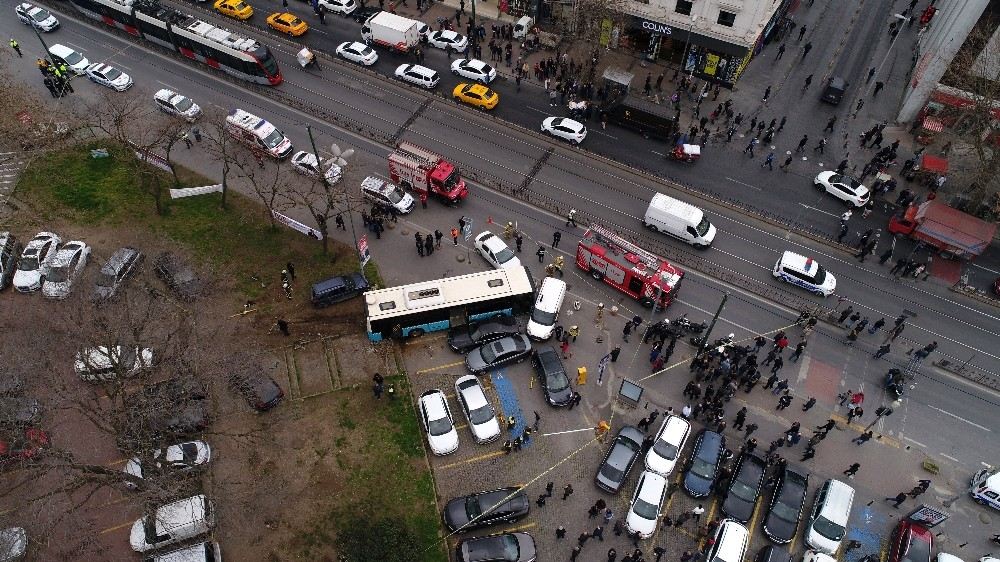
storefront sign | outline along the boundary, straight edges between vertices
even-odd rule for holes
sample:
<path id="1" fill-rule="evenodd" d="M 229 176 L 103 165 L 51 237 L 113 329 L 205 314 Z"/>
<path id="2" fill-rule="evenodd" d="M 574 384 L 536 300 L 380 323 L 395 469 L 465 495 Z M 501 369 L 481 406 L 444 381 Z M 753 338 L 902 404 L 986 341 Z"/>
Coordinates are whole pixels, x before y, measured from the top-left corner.
<path id="1" fill-rule="evenodd" d="M 720 58 L 718 55 L 712 54 L 711 53 L 706 55 L 706 62 L 704 70 L 704 74 L 711 76 L 715 76 L 719 64 Z"/>
<path id="2" fill-rule="evenodd" d="M 646 20 L 641 20 L 640 27 L 644 30 L 657 34 L 670 36 L 672 33 L 672 28 L 668 25 L 663 23 Z"/>

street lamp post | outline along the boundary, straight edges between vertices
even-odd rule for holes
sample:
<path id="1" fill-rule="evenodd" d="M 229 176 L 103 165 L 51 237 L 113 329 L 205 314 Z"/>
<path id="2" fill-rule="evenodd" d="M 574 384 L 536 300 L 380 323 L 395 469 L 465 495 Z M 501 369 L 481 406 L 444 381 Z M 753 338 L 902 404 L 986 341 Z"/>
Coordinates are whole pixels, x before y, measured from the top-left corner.
<path id="1" fill-rule="evenodd" d="M 898 29 L 897 27 L 897 32 L 891 42 L 883 59 L 876 69 L 876 73 L 873 77 L 877 77 L 880 73 L 882 68 L 886 62 L 899 36 Z M 910 21 L 910 17 L 896 13 L 892 16 L 904 23 Z M 876 81 L 874 80 L 868 82 L 869 86 L 865 88 L 865 98 Z M 901 23 L 900 27 L 902 27 Z"/>
<path id="2" fill-rule="evenodd" d="M 690 45 L 690 41 L 691 35 L 693 31 L 693 27 L 698 17 L 697 15 L 692 16 L 690 24 L 688 29 L 688 33 L 686 38 L 684 50 L 682 56 L 682 70 L 687 63 L 688 57 L 688 50 Z M 692 65 L 690 73 L 688 78 L 693 77 L 694 65 Z"/>

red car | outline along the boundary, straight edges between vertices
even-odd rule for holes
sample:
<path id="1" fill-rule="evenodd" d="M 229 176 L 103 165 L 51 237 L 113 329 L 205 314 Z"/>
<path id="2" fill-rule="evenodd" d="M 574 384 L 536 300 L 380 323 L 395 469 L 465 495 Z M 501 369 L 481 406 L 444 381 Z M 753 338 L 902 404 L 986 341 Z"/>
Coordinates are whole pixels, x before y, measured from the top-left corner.
<path id="1" fill-rule="evenodd" d="M 24 431 L 24 435 L 8 439 L 6 438 L 0 439 L 0 464 L 7 464 L 23 460 L 28 460 L 36 458 L 41 454 L 42 450 L 50 446 L 50 442 L 49 437 L 45 431 L 35 428 L 29 428 Z"/>
<path id="2" fill-rule="evenodd" d="M 930 530 L 919 524 L 905 520 L 901 520 L 894 530 L 891 539 L 890 552 L 887 562 L 930 562 L 933 548 L 933 535 Z"/>

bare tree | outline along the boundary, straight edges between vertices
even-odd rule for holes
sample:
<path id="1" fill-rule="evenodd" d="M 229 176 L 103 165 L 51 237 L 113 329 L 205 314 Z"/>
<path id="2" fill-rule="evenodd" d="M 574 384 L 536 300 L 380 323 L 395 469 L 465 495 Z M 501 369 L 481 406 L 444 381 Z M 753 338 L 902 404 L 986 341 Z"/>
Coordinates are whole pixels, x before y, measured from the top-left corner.
<path id="1" fill-rule="evenodd" d="M 625 11 L 629 0 L 573 0 L 571 11 L 567 11 L 568 6 L 564 6 L 564 16 L 561 21 L 561 29 L 562 33 L 589 43 L 595 46 L 600 44 L 602 35 L 606 34 L 610 36 L 612 29 L 625 29 L 631 17 Z"/>
<path id="2" fill-rule="evenodd" d="M 229 185 L 228 181 L 235 161 L 241 154 L 245 152 L 226 130 L 224 113 L 212 110 L 204 111 L 201 121 L 205 126 L 201 131 L 206 141 L 206 149 L 209 154 L 213 155 L 222 166 L 222 188 L 221 207 L 226 209 Z"/>
<path id="3" fill-rule="evenodd" d="M 261 166 L 248 150 L 234 150 L 229 156 L 228 160 L 235 169 L 237 178 L 245 180 L 262 204 L 272 229 L 278 228 L 273 212 L 283 210 L 287 205 L 289 200 L 285 195 L 293 184 L 302 181 L 298 175 L 294 174 L 280 161 L 268 166 Z M 222 135 L 229 136 L 223 131 Z"/>
<path id="4" fill-rule="evenodd" d="M 281 193 L 281 197 L 291 206 L 300 206 L 306 208 L 315 222 L 322 237 L 323 250 L 324 254 L 328 253 L 329 223 L 338 214 L 361 208 L 363 201 L 360 196 L 360 190 L 353 187 L 360 183 L 360 177 L 347 166 L 341 166 L 342 172 L 340 180 L 332 183 L 318 177 L 304 177 L 299 181 L 288 182 L 288 190 Z"/>

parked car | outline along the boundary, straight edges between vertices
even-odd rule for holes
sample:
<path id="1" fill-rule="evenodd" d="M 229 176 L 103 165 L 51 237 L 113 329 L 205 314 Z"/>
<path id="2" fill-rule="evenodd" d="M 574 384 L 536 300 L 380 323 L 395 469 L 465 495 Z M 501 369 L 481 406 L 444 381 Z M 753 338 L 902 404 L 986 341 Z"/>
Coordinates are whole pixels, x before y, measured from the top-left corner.
<path id="1" fill-rule="evenodd" d="M 366 5 L 355 10 L 348 16 L 358 23 L 364 23 L 372 16 L 384 10 L 376 6 L 368 6 Z"/>
<path id="2" fill-rule="evenodd" d="M 357 9 L 358 5 L 355 0 L 318 0 L 318 5 L 323 7 L 326 11 L 330 12 L 337 13 L 343 16 L 347 16 L 353 13 Z"/>
<path id="3" fill-rule="evenodd" d="M 126 377 L 131 376 L 153 365 L 153 353 L 151 349 L 132 346 L 97 346 L 83 349 L 76 354 L 74 365 L 75 373 L 82 379 L 89 382 L 103 382 L 116 380 L 120 377 Z"/>
<path id="4" fill-rule="evenodd" d="M 179 543 L 208 533 L 215 525 L 215 510 L 213 504 L 203 495 L 197 495 L 160 506 L 153 512 L 137 520 L 132 526 L 130 534 L 130 545 L 136 552 L 146 552 Z"/>
<path id="5" fill-rule="evenodd" d="M 13 282 L 14 276 L 17 270 L 17 263 L 19 258 L 23 252 L 23 247 L 14 235 L 9 232 L 0 232 L 0 290 L 4 289 Z"/>
<path id="6" fill-rule="evenodd" d="M 429 446 L 434 455 L 447 455 L 457 450 L 459 443 L 457 431 L 454 425 L 454 421 L 444 393 L 437 389 L 433 389 L 422 393 L 418 405 L 422 424 L 426 432 Z"/>
<path id="7" fill-rule="evenodd" d="M 0 426 L 13 427 L 21 427 L 37 425 L 41 421 L 42 413 L 41 406 L 38 400 L 34 398 L 23 396 L 0 396 Z"/>
<path id="8" fill-rule="evenodd" d="M 0 530 L 0 562 L 10 562 L 20 560 L 25 556 L 27 548 L 27 535 L 25 529 L 20 527 L 11 527 Z"/>
<path id="9" fill-rule="evenodd" d="M 566 373 L 558 351 L 552 346 L 538 348 L 532 355 L 533 363 L 540 385 L 547 401 L 551 406 L 560 407 L 568 406 L 572 401 L 574 393 L 570 380 Z"/>
<path id="10" fill-rule="evenodd" d="M 58 28 L 60 24 L 58 20 L 48 11 L 40 7 L 27 3 L 21 3 L 15 7 L 16 14 L 19 20 L 26 25 L 30 25 L 43 32 L 49 32 Z"/>
<path id="11" fill-rule="evenodd" d="M 515 268 L 521 267 L 521 263 L 519 259 L 504 241 L 489 231 L 485 231 L 475 237 L 474 246 L 475 252 L 486 260 L 494 269 Z"/>
<path id="12" fill-rule="evenodd" d="M 222 562 L 221 550 L 217 541 L 206 541 L 168 551 L 157 551 L 144 558 L 142 562 Z"/>
<path id="13" fill-rule="evenodd" d="M 524 334 L 516 334 L 492 341 L 470 351 L 466 357 L 466 366 L 472 373 L 479 373 L 508 364 L 523 361 L 531 354 L 531 342 Z"/>
<path id="14" fill-rule="evenodd" d="M 311 287 L 311 301 L 314 307 L 321 308 L 357 297 L 369 290 L 369 284 L 361 272 L 357 272 L 346 275 L 332 277 L 318 282 Z"/>
<path id="15" fill-rule="evenodd" d="M 536 558 L 536 546 L 533 538 L 530 534 L 522 532 L 515 532 L 465 539 L 459 542 L 456 548 L 458 562 L 534 562 Z"/>
<path id="16" fill-rule="evenodd" d="M 617 493 L 620 489 L 633 465 L 640 454 L 644 435 L 640 430 L 633 426 L 628 425 L 621 428 L 610 447 L 597 471 L 595 479 L 598 487 L 610 493 Z"/>
<path id="17" fill-rule="evenodd" d="M 428 43 L 436 48 L 443 49 L 451 48 L 452 52 L 461 53 L 465 51 L 468 45 L 468 39 L 464 36 L 452 30 L 444 29 L 432 32 L 428 38 Z"/>
<path id="18" fill-rule="evenodd" d="M 378 59 L 378 53 L 369 46 L 362 42 L 354 41 L 352 42 L 342 42 L 336 49 L 336 53 L 343 58 L 352 62 L 366 66 L 370 66 L 376 63 Z"/>
<path id="19" fill-rule="evenodd" d="M 495 79 L 497 74 L 495 69 L 491 65 L 481 60 L 464 58 L 453 61 L 451 65 L 452 73 L 458 76 L 484 84 L 489 84 Z"/>
<path id="20" fill-rule="evenodd" d="M 93 297 L 94 301 L 104 301 L 115 297 L 130 277 L 137 273 L 145 256 L 139 250 L 129 247 L 124 247 L 115 251 L 101 268 L 96 281 Z"/>
<path id="21" fill-rule="evenodd" d="M 21 462 L 28 462 L 39 457 L 50 445 L 49 435 L 43 430 L 36 427 L 31 427 L 21 430 L 15 430 L 10 434 L 0 437 L 0 467 Z"/>
<path id="22" fill-rule="evenodd" d="M 493 90 L 484 84 L 476 83 L 463 83 L 458 84 L 454 89 L 452 93 L 454 100 L 458 103 L 463 103 L 477 107 L 482 110 L 490 110 L 496 107 L 499 101 L 499 95 Z"/>
<path id="23" fill-rule="evenodd" d="M 541 125 L 541 131 L 550 135 L 567 141 L 574 145 L 580 144 L 587 137 L 587 128 L 581 123 L 572 119 L 559 117 L 549 117 L 544 119 Z"/>
<path id="24" fill-rule="evenodd" d="M 165 113 L 181 117 L 190 122 L 194 121 L 201 115 L 202 110 L 194 101 L 187 97 L 168 89 L 160 89 L 154 95 L 154 101 L 157 107 Z M 230 1 L 242 3 L 242 0 L 219 0 L 222 1 Z"/>
<path id="25" fill-rule="evenodd" d="M 918 523 L 911 522 L 907 519 L 902 519 L 895 527 L 890 538 L 890 549 L 887 562 L 930 562 L 933 549 L 933 534 L 929 529 Z"/>
<path id="26" fill-rule="evenodd" d="M 444 520 L 447 527 L 453 531 L 467 531 L 500 523 L 511 523 L 527 515 L 530 510 L 530 501 L 526 493 L 515 487 L 508 487 L 495 490 L 480 492 L 452 499 L 446 505 L 444 511 Z"/>
<path id="27" fill-rule="evenodd" d="M 768 544 L 760 549 L 754 559 L 754 562 L 792 562 L 792 557 L 786 546 L 772 545 Z"/>
<path id="28" fill-rule="evenodd" d="M 58 64 L 65 63 L 76 75 L 85 75 L 87 69 L 90 65 L 89 60 L 82 54 L 64 45 L 58 43 L 51 45 L 48 49 L 54 63 Z"/>
<path id="29" fill-rule="evenodd" d="M 766 518 L 763 525 L 763 532 L 771 540 L 777 543 L 784 544 L 791 542 L 797 531 L 797 527 L 803 509 L 808 488 L 808 474 L 798 469 L 786 466 L 782 471 L 775 490 L 772 495 Z"/>
<path id="30" fill-rule="evenodd" d="M 82 273 L 89 259 L 91 248 L 85 243 L 81 241 L 70 241 L 62 246 L 53 258 L 46 274 L 42 287 L 43 296 L 54 299 L 64 299 L 71 293 L 77 280 Z"/>
<path id="31" fill-rule="evenodd" d="M 466 353 L 476 347 L 495 340 L 514 335 L 519 333 L 520 327 L 514 317 L 502 315 L 493 318 L 454 327 L 449 330 L 448 337 L 448 343 L 452 350 L 461 353 Z"/>
<path id="32" fill-rule="evenodd" d="M 759 457 L 753 454 L 743 453 L 739 457 L 724 500 L 722 506 L 722 511 L 732 519 L 744 524 L 748 522 L 752 516 L 758 499 L 761 493 L 767 464 Z"/>
<path id="33" fill-rule="evenodd" d="M 490 442 L 499 438 L 501 434 L 501 429 L 495 413 L 477 377 L 473 375 L 467 375 L 457 379 L 455 383 L 456 394 L 460 405 L 469 423 L 469 427 L 477 443 L 481 444 Z"/>
<path id="34" fill-rule="evenodd" d="M 686 491 L 693 497 L 705 497 L 711 493 L 715 483 L 725 444 L 724 436 L 712 431 L 703 430 L 698 437 L 688 460 L 688 465 L 683 484 Z"/>
<path id="35" fill-rule="evenodd" d="M 133 81 L 129 75 L 110 65 L 102 63 L 95 63 L 88 66 L 86 70 L 87 77 L 92 81 L 120 92 L 127 90 L 133 85 Z"/>
<path id="36" fill-rule="evenodd" d="M 269 376 L 262 372 L 250 371 L 251 372 L 235 373 L 231 374 L 228 379 L 229 384 L 232 389 L 242 395 L 249 405 L 259 412 L 267 411 L 278 405 L 284 396 L 282 388 Z"/>
<path id="37" fill-rule="evenodd" d="M 175 294 L 181 301 L 192 301 L 199 296 L 205 285 L 192 268 L 182 258 L 168 251 L 160 253 L 154 262 L 154 270 L 156 274 Z"/>
<path id="38" fill-rule="evenodd" d="M 40 289 L 53 259 L 57 252 L 62 239 L 54 233 L 42 231 L 35 235 L 26 245 L 17 266 L 13 279 L 13 285 L 18 292 L 32 292 Z"/>
<path id="39" fill-rule="evenodd" d="M 430 68 L 419 65 L 406 63 L 399 65 L 393 74 L 400 80 L 428 89 L 432 89 L 438 85 L 440 78 L 437 72 Z"/>
<path id="40" fill-rule="evenodd" d="M 647 539 L 655 533 L 657 523 L 661 515 L 661 510 L 667 487 L 667 481 L 664 476 L 650 471 L 644 471 L 640 476 L 626 518 L 625 524 L 628 531 L 637 535 L 642 539 Z"/>
<path id="41" fill-rule="evenodd" d="M 203 468 L 211 459 L 211 447 L 203 441 L 196 440 L 171 445 L 165 448 L 153 450 L 147 457 L 136 456 L 127 461 L 123 470 L 127 474 L 138 479 L 143 479 L 152 472 L 171 473 L 184 473 Z M 130 481 L 126 481 L 125 486 L 135 489 L 136 485 Z"/>
<path id="42" fill-rule="evenodd" d="M 649 470 L 667 477 L 671 474 L 680 456 L 691 429 L 690 423 L 682 417 L 674 415 L 667 415 L 663 421 L 654 441 L 645 458 L 645 467 Z"/>
<path id="43" fill-rule="evenodd" d="M 129 425 L 132 430 L 119 435 L 119 447 L 128 450 L 141 450 L 161 441 L 174 441 L 178 438 L 202 431 L 208 426 L 211 408 L 207 393 L 203 385 L 185 375 L 145 386 L 129 396 L 126 405 L 129 415 L 135 422 Z"/>
<path id="44" fill-rule="evenodd" d="M 817 188 L 827 192 L 850 206 L 857 207 L 863 207 L 868 201 L 870 194 L 869 189 L 856 179 L 833 171 L 822 171 L 814 178 L 814 184 Z"/>
<path id="45" fill-rule="evenodd" d="M 297 151 L 292 157 L 290 161 L 294 170 L 299 173 L 311 178 L 324 180 L 327 184 L 332 185 L 337 183 L 342 178 L 342 168 L 334 163 L 332 160 L 328 160 L 324 166 L 326 171 L 320 171 L 321 165 L 314 154 L 306 151 Z"/>

